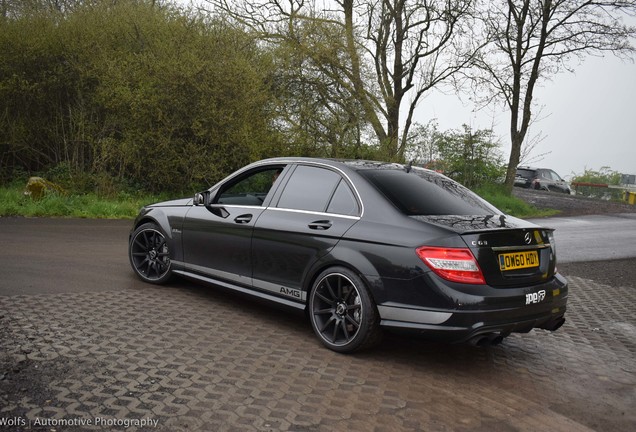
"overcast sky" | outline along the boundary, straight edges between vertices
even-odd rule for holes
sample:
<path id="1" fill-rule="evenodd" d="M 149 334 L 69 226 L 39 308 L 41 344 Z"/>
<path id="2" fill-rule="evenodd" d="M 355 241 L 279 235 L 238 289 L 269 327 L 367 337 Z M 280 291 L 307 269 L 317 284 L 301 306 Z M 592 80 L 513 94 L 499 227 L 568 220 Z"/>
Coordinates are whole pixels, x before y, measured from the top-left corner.
<path id="1" fill-rule="evenodd" d="M 535 148 L 531 156 L 547 153 L 541 160 L 532 162 L 531 166 L 552 168 L 563 177 L 569 178 L 574 174 L 581 174 L 586 168 L 597 170 L 604 166 L 625 174 L 636 174 L 636 64 L 619 60 L 611 55 L 602 58 L 588 57 L 576 70 L 574 74 L 565 72 L 558 75 L 550 82 L 545 82 L 536 90 L 534 99 L 537 105 L 542 107 L 541 119 L 532 126 L 530 136 L 540 132 L 544 138 Z M 507 161 L 509 153 L 509 114 L 502 109 L 495 112 L 484 110 L 475 114 L 472 106 L 461 103 L 457 97 L 433 93 L 423 100 L 417 110 L 416 121 L 425 125 L 431 118 L 437 118 L 441 130 L 458 128 L 464 123 L 472 126 L 473 130 L 490 128 L 494 124 L 495 133 L 501 137 L 502 148 Z"/>

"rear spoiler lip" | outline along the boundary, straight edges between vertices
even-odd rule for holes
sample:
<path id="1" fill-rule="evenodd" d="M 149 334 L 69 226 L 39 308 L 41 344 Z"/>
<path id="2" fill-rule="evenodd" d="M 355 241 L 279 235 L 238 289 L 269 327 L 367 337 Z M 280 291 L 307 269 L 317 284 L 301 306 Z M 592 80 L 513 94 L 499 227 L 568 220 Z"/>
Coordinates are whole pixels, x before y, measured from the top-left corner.
<path id="1" fill-rule="evenodd" d="M 475 234 L 490 232 L 498 232 L 508 230 L 541 230 L 551 232 L 555 229 L 540 226 L 528 221 L 504 214 L 495 214 L 493 215 L 434 215 L 408 216 L 412 219 L 444 228 L 452 231 L 460 235 Z"/>

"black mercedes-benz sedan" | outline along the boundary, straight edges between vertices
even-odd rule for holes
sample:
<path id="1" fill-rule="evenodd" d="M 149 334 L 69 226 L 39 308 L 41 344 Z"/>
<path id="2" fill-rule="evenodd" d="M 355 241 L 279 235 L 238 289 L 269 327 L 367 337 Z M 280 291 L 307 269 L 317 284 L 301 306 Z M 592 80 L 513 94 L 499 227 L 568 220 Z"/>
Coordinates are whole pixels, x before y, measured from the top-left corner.
<path id="1" fill-rule="evenodd" d="M 376 344 L 384 328 L 414 331 L 427 337 L 480 345 L 497 344 L 513 332 L 524 333 L 535 328 L 557 330 L 564 322 L 568 292 L 567 281 L 557 272 L 553 230 L 506 215 L 452 179 L 429 170 L 397 164 L 370 161 L 297 158 L 276 158 L 256 162 L 237 171 L 209 189 L 190 198 L 144 206 L 135 221 L 130 237 L 129 256 L 134 271 L 144 281 L 160 284 L 177 275 L 306 311 L 318 339 L 327 347 L 338 352 L 351 352 Z"/>

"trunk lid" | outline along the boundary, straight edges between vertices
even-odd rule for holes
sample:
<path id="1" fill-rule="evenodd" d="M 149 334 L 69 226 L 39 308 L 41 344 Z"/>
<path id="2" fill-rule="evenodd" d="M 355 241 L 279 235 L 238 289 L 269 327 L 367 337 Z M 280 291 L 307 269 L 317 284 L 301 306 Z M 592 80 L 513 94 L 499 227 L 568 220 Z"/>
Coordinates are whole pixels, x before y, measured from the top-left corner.
<path id="1" fill-rule="evenodd" d="M 458 233 L 475 256 L 488 285 L 495 287 L 515 287 L 539 284 L 553 277 L 556 269 L 556 256 L 553 242 L 552 229 L 540 227 L 527 221 L 504 215 L 445 216 L 414 216 L 418 220 L 448 228 Z"/>

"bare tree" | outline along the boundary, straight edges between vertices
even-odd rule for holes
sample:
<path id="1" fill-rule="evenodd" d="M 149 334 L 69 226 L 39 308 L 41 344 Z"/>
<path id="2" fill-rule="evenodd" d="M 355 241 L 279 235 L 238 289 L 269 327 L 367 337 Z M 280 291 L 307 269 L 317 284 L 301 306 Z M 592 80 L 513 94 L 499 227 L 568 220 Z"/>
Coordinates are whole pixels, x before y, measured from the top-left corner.
<path id="1" fill-rule="evenodd" d="M 549 79 L 561 71 L 571 71 L 575 60 L 581 61 L 586 55 L 598 55 L 608 52 L 627 58 L 635 51 L 629 39 L 636 35 L 636 28 L 625 24 L 622 17 L 636 14 L 636 0 L 607 1 L 573 0 L 493 0 L 488 3 L 488 9 L 484 11 L 483 26 L 490 42 L 477 61 L 478 73 L 471 77 L 478 90 L 488 89 L 487 98 L 494 100 L 502 100 L 510 111 L 510 133 L 511 149 L 506 178 L 506 187 L 511 190 L 514 182 L 515 172 L 522 153 L 522 149 L 532 118 L 534 90 L 540 81 Z"/>
<path id="2" fill-rule="evenodd" d="M 0 0 L 0 15 L 4 18 L 15 18 L 33 13 L 52 13 L 65 14 L 83 5 L 111 2 L 115 3 L 118 0 Z"/>
<path id="3" fill-rule="evenodd" d="M 265 40 L 288 43 L 304 53 L 328 82 L 334 82 L 357 102 L 363 117 L 361 121 L 370 125 L 380 146 L 381 155 L 387 159 L 399 160 L 403 159 L 415 108 L 425 92 L 445 81 L 471 61 L 476 49 L 469 21 L 473 15 L 473 0 L 347 0 L 319 1 L 303 0 L 206 0 L 218 11 L 256 32 Z M 328 45 L 324 44 L 323 34 L 331 35 Z M 325 97 L 333 103 L 337 103 L 337 99 Z"/>

